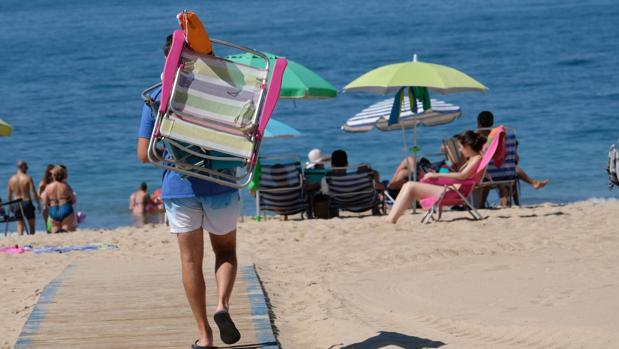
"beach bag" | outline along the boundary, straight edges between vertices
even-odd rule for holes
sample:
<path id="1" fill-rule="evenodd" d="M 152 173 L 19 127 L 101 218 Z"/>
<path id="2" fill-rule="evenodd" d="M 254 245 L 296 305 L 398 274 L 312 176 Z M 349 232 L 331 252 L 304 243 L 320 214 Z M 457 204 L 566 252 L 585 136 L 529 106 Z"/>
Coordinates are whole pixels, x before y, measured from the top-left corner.
<path id="1" fill-rule="evenodd" d="M 619 186 L 619 152 L 613 143 L 609 149 L 608 158 L 607 172 L 609 176 L 609 190 L 612 190 L 614 186 Z"/>
<path id="2" fill-rule="evenodd" d="M 201 21 L 195 13 L 190 11 L 183 11 L 178 14 L 177 18 L 182 29 L 187 43 L 192 50 L 200 54 L 212 54 L 212 44 L 209 38 L 208 34 Z"/>

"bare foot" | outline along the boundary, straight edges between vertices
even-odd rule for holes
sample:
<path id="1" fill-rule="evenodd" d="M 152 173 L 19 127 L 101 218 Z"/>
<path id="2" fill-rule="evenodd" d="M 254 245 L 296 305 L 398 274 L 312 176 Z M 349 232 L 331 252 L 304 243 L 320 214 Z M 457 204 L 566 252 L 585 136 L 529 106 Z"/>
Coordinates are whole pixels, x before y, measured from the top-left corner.
<path id="1" fill-rule="evenodd" d="M 395 224 L 398 223 L 394 220 L 388 217 L 385 217 L 383 220 L 384 223 L 391 224 Z"/>
<path id="2" fill-rule="evenodd" d="M 533 188 L 537 190 L 538 189 L 540 189 L 547 185 L 549 182 L 549 180 L 547 179 L 540 181 L 535 181 L 533 184 Z"/>
<path id="3" fill-rule="evenodd" d="M 210 326 L 207 328 L 207 332 L 205 335 L 201 335 L 199 339 L 195 342 L 195 346 L 204 347 L 212 347 L 214 343 L 213 342 L 213 335 Z"/>

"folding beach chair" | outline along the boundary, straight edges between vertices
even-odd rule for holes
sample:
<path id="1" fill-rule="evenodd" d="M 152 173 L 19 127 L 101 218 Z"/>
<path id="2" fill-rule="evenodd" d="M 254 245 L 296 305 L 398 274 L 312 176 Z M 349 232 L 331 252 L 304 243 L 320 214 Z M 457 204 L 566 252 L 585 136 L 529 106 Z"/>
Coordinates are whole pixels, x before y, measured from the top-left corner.
<path id="1" fill-rule="evenodd" d="M 265 60 L 265 68 L 261 69 L 235 62 L 213 55 L 199 55 L 184 45 L 185 39 L 182 31 L 176 30 L 173 35 L 171 48 L 166 60 L 162 77 L 160 100 L 148 150 L 149 161 L 159 167 L 177 172 L 185 176 L 190 176 L 237 188 L 247 187 L 251 179 L 266 126 L 278 101 L 283 73 L 287 64 L 285 59 L 279 57 L 271 67 L 267 56 L 257 51 L 220 40 L 211 40 L 215 44 L 250 53 Z M 153 86 L 142 93 L 145 99 L 157 87 Z M 151 107 L 157 107 L 156 102 L 150 101 Z"/>
<path id="2" fill-rule="evenodd" d="M 427 180 L 421 182 L 444 186 L 443 192 L 437 197 L 430 197 L 419 200 L 422 208 L 428 210 L 422 219 L 422 223 L 428 223 L 431 219 L 440 220 L 442 212 L 442 208 L 445 206 L 464 205 L 475 220 L 480 220 L 482 217 L 468 199 L 476 185 L 480 183 L 485 174 L 488 165 L 495 155 L 502 137 L 504 138 L 505 128 L 504 126 L 497 127 L 494 135 L 485 146 L 482 158 L 475 172 L 468 178 L 464 180 L 458 180 L 446 178 L 434 178 Z M 433 218 L 436 213 L 437 218 Z"/>
<path id="3" fill-rule="evenodd" d="M 381 201 L 377 191 L 374 186 L 373 176 L 371 172 L 352 172 L 340 173 L 328 172 L 326 175 L 326 180 L 328 187 L 328 194 L 330 207 L 352 212 L 358 213 L 370 210 L 375 208 L 381 206 L 384 214 L 384 202 Z"/>
<path id="4" fill-rule="evenodd" d="M 286 162 L 273 162 L 284 158 L 271 157 L 261 158 L 260 179 L 259 190 L 256 191 L 256 199 L 258 202 L 258 212 L 268 211 L 285 216 L 306 212 L 308 208 L 307 199 L 303 187 L 303 176 L 301 163 L 298 159 Z"/>
<path id="5" fill-rule="evenodd" d="M 518 143 L 515 129 L 510 127 L 505 127 L 506 129 L 505 141 L 506 155 L 504 162 L 500 166 L 496 166 L 493 161 L 489 162 L 486 174 L 482 182 L 474 189 L 487 190 L 504 186 L 504 187 L 508 188 L 509 202 L 509 206 L 511 207 L 513 202 L 520 206 L 520 182 L 517 173 L 517 167 L 516 160 Z"/>
<path id="6" fill-rule="evenodd" d="M 23 199 L 18 199 L 3 203 L 0 199 L 0 223 L 5 223 L 5 228 L 4 235 L 7 236 L 8 232 L 9 223 L 18 221 L 24 219 L 24 228 L 27 234 L 31 234 L 29 226 L 27 221 L 25 218 L 17 218 L 15 214 L 18 209 L 21 214 L 21 217 L 25 217 L 22 204 Z"/>

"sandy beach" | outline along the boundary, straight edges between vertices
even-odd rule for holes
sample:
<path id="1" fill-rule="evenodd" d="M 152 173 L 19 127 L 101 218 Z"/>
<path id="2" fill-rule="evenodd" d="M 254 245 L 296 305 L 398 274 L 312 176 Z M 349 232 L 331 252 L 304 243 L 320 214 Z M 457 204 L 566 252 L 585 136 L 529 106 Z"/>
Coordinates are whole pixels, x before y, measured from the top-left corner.
<path id="1" fill-rule="evenodd" d="M 279 341 L 284 348 L 615 348 L 619 345 L 619 201 L 589 201 L 562 206 L 550 204 L 533 207 L 481 211 L 487 218 L 480 222 L 470 221 L 463 212 L 446 212 L 444 222 L 420 225 L 421 215 L 406 215 L 397 226 L 385 225 L 379 217 L 350 217 L 328 220 L 257 222 L 247 218 L 239 226 L 239 251 L 241 263 L 255 263 L 273 308 Z M 163 225 L 142 228 L 122 228 L 106 231 L 80 231 L 69 234 L 0 238 L 0 246 L 31 244 L 35 246 L 54 244 L 110 243 L 118 246 L 117 250 L 42 254 L 0 255 L 0 348 L 12 348 L 42 289 L 73 260 L 90 259 L 105 263 L 111 259 L 178 262 L 176 242 Z M 211 271 L 212 255 L 206 261 Z"/>

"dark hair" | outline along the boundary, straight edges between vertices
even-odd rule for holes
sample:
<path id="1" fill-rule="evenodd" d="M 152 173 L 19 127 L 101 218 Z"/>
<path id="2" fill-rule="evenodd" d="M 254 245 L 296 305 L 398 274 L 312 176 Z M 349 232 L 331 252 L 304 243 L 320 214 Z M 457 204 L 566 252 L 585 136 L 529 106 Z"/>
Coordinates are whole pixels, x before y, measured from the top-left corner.
<path id="1" fill-rule="evenodd" d="M 57 165 L 59 166 L 55 166 L 51 171 L 52 176 L 55 182 L 56 181 L 60 182 L 63 181 L 66 177 L 66 169 L 61 165 Z"/>
<path id="2" fill-rule="evenodd" d="M 163 47 L 163 52 L 165 57 L 167 57 L 171 48 L 173 39 L 173 35 L 171 34 L 166 37 L 166 41 L 164 46 Z"/>
<path id="3" fill-rule="evenodd" d="M 147 184 L 146 182 L 142 182 L 140 185 L 140 189 L 144 191 L 148 190 L 147 189 Z"/>
<path id="4" fill-rule="evenodd" d="M 45 170 L 42 180 L 45 186 L 53 181 L 53 179 L 51 171 L 56 166 L 52 164 L 48 164 Z"/>
<path id="5" fill-rule="evenodd" d="M 483 111 L 478 114 L 477 120 L 479 127 L 484 128 L 488 128 L 493 126 L 494 122 L 494 118 L 493 114 L 489 111 Z"/>
<path id="6" fill-rule="evenodd" d="M 458 138 L 459 143 L 463 146 L 470 146 L 473 150 L 477 152 L 481 151 L 483 147 L 486 142 L 486 137 L 480 135 L 473 131 L 469 130 L 459 135 Z"/>
<path id="7" fill-rule="evenodd" d="M 339 149 L 332 152 L 331 159 L 331 163 L 332 167 L 344 167 L 348 166 L 348 164 L 347 153 L 343 150 Z"/>

